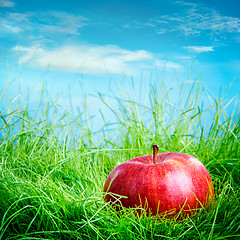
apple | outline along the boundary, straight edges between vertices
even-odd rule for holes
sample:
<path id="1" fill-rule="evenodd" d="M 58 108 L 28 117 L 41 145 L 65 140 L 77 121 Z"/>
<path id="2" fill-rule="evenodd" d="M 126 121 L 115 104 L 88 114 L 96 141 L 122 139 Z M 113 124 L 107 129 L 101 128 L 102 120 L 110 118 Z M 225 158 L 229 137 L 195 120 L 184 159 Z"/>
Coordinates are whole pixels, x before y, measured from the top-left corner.
<path id="1" fill-rule="evenodd" d="M 210 176 L 204 165 L 197 159 L 191 155 L 174 152 L 156 154 L 159 149 L 157 145 L 153 145 L 153 155 L 147 155 L 134 158 L 119 165 L 113 169 L 107 178 L 104 187 L 104 197 L 105 201 L 110 202 L 115 205 L 130 208 L 139 207 L 148 214 L 157 215 L 164 215 L 168 217 L 172 217 L 177 214 L 191 215 L 200 209 L 204 207 L 208 208 L 214 198 L 214 187 Z"/>

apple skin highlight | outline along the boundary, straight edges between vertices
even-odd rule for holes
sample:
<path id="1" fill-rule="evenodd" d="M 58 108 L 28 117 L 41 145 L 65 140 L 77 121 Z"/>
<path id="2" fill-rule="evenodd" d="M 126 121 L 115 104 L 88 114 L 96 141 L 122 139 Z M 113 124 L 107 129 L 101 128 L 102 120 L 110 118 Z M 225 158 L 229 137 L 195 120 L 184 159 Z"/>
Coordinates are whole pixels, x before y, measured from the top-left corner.
<path id="1" fill-rule="evenodd" d="M 155 155 L 156 156 L 155 163 L 153 163 L 153 155 L 147 155 L 134 158 L 123 163 L 114 168 L 108 176 L 104 186 L 105 197 L 105 201 L 121 205 L 128 208 L 140 207 L 146 210 L 149 215 L 150 211 L 152 215 L 158 215 L 170 212 L 168 216 L 172 217 L 180 211 L 184 215 L 191 215 L 201 208 L 209 205 L 214 196 L 214 187 L 210 176 L 204 165 L 197 159 L 190 155 L 181 153 L 172 152 L 170 153 L 163 153 Z M 126 196 L 123 198 L 117 196 Z"/>

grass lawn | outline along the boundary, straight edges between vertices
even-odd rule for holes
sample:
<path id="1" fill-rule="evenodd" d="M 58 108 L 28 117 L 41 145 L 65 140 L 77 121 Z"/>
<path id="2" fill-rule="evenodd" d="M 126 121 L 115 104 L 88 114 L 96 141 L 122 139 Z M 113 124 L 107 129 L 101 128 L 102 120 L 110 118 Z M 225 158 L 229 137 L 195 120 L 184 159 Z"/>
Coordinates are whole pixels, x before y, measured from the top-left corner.
<path id="1" fill-rule="evenodd" d="M 228 101 L 224 98 L 215 99 L 206 93 L 206 97 L 211 104 L 205 105 L 201 99 L 203 92 L 202 85 L 196 82 L 187 92 L 182 88 L 179 93 L 181 99 L 177 105 L 170 102 L 170 93 L 162 87 L 151 86 L 147 94 L 149 98 L 149 105 L 144 105 L 139 103 L 133 98 L 126 96 L 114 99 L 114 108 L 110 99 L 100 94 L 98 97 L 112 113 L 117 120 L 113 123 L 102 116 L 105 123 L 102 128 L 94 132 L 91 128 L 91 123 L 95 120 L 88 117 L 87 111 L 76 116 L 67 111 L 63 112 L 56 102 L 48 102 L 44 105 L 31 109 L 22 102 L 18 104 L 9 102 L 8 106 L 1 108 L 0 123 L 0 239 L 125 239 L 240 239 L 240 127 L 239 102 L 236 97 Z M 195 216 L 181 221 L 174 219 L 158 219 L 153 216 L 148 217 L 144 216 L 136 217 L 134 209 L 124 209 L 120 212 L 115 212 L 103 199 L 102 194 L 104 182 L 112 169 L 119 164 L 131 158 L 152 153 L 152 144 L 159 144 L 159 152 L 178 152 L 187 153 L 201 160 L 208 170 L 214 183 L 216 203 L 209 213 L 204 210 Z M 229 115 L 228 108 L 232 109 Z"/>

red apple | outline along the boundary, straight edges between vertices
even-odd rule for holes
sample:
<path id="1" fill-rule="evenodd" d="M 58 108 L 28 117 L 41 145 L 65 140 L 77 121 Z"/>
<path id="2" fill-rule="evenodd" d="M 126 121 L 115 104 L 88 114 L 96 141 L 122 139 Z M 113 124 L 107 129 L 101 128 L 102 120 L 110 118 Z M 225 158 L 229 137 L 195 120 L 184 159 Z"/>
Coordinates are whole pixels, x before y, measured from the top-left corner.
<path id="1" fill-rule="evenodd" d="M 195 212 L 200 208 L 209 206 L 214 196 L 214 190 L 212 181 L 207 170 L 201 162 L 193 156 L 186 154 L 174 152 L 157 154 L 158 149 L 158 145 L 153 145 L 153 155 L 147 155 L 134 158 L 123 163 L 114 168 L 109 175 L 104 185 L 105 201 L 120 205 L 126 207 L 140 207 L 146 210 L 148 215 L 150 212 L 154 215 L 159 214 L 164 214 L 169 213 L 170 218 L 171 217 L 180 212 L 185 215 L 190 215 Z"/>

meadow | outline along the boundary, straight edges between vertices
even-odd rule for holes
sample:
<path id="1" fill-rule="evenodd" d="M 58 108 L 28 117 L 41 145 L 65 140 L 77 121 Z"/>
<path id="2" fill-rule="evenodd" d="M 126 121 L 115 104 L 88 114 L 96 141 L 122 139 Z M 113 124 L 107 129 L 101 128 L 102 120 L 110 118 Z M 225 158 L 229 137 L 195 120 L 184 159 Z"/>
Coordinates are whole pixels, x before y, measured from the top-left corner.
<path id="1" fill-rule="evenodd" d="M 87 105 L 77 114 L 65 110 L 55 101 L 49 101 L 43 96 L 39 101 L 39 106 L 30 109 L 27 101 L 13 102 L 10 98 L 7 105 L 1 107 L 0 124 L 0 239 L 29 239 L 137 239 L 240 239 L 240 116 L 239 99 L 235 97 L 228 99 L 225 94 L 217 99 L 209 93 L 204 90 L 200 82 L 195 81 L 189 89 L 179 88 L 179 100 L 177 104 L 171 102 L 170 92 L 161 83 L 150 86 L 146 94 L 149 105 L 140 103 L 130 95 L 123 93 L 121 98 L 115 97 L 110 98 L 99 93 L 97 97 L 112 114 L 115 120 L 111 122 L 99 111 L 103 124 L 97 131 L 92 129 L 95 119 L 88 115 Z M 180 220 L 176 218 L 168 219 L 159 219 L 154 216 L 136 216 L 135 209 L 125 209 L 117 212 L 103 200 L 103 186 L 106 179 L 111 170 L 120 163 L 137 156 L 151 154 L 153 144 L 159 144 L 159 152 L 177 152 L 188 153 L 201 160 L 208 170 L 214 183 L 215 193 L 215 204 L 209 212 L 204 209 L 193 217 Z M 1 102 L 7 93 L 3 91 L 0 97 Z"/>

